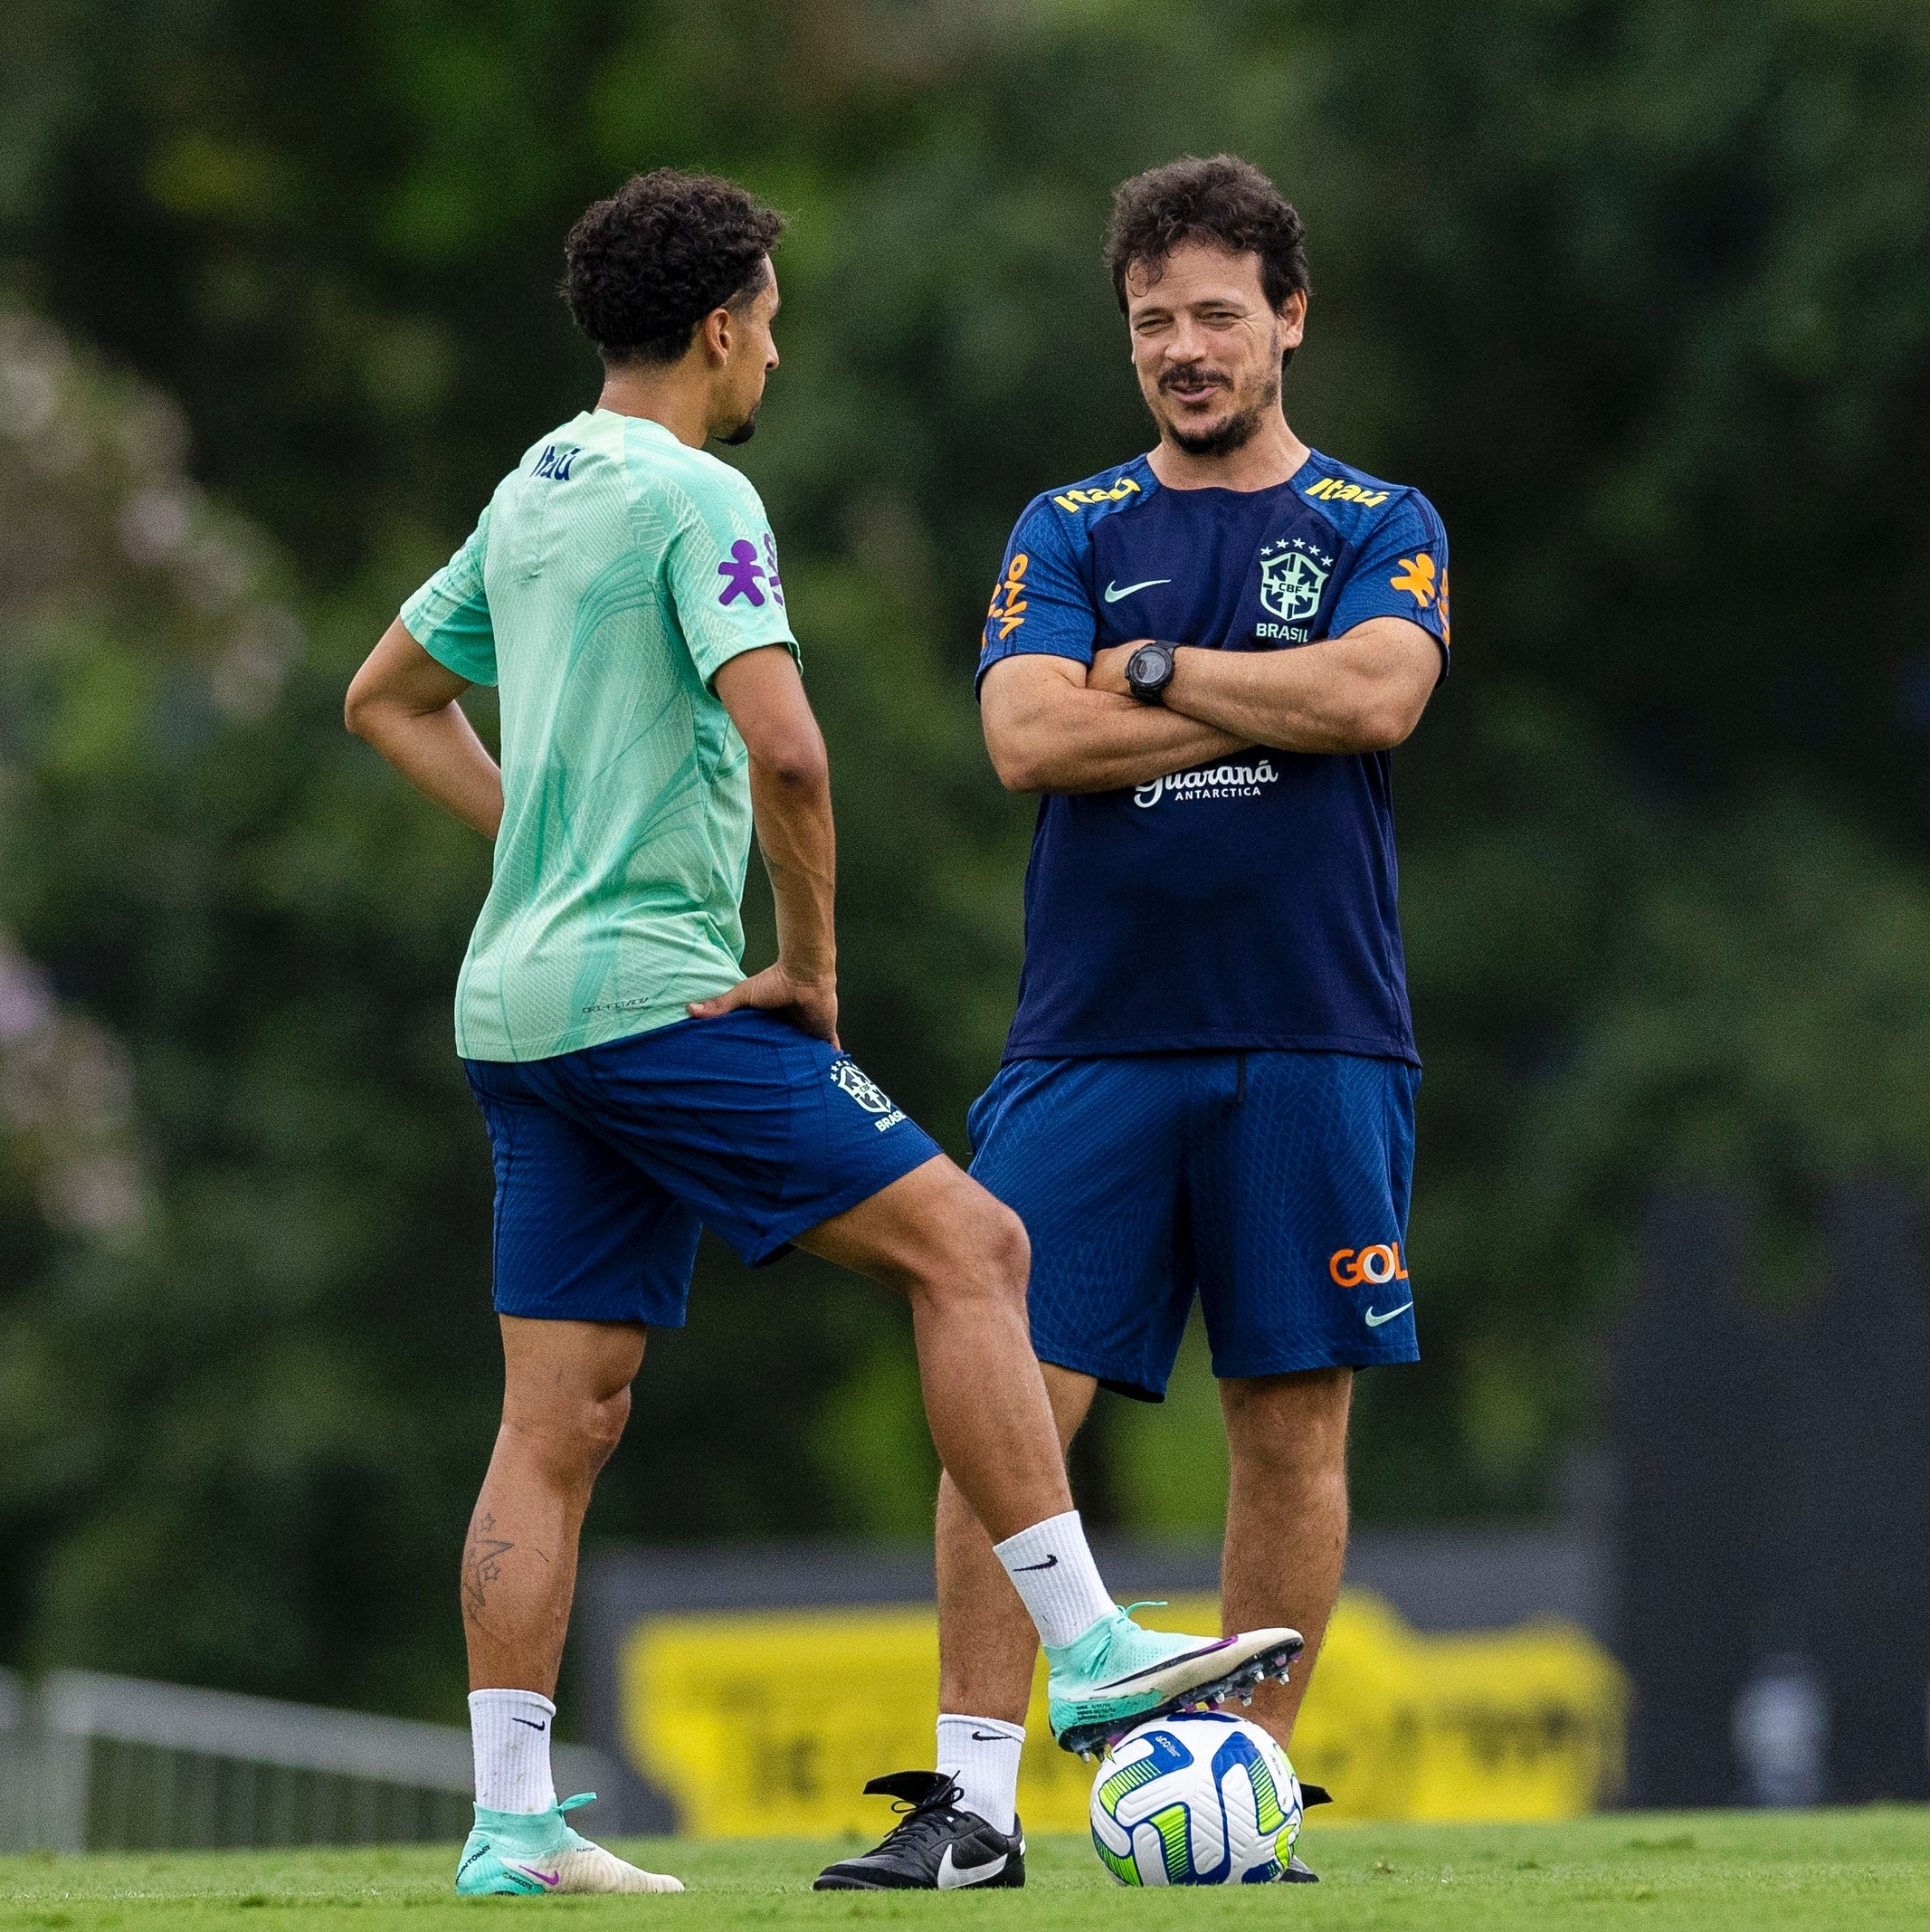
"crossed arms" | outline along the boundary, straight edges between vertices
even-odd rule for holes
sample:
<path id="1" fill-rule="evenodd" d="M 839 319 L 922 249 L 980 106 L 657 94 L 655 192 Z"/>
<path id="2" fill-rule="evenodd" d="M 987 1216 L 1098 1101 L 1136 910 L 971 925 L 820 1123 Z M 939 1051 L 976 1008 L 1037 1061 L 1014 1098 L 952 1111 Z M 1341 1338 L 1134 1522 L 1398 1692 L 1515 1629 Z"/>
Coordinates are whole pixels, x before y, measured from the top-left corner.
<path id="1" fill-rule="evenodd" d="M 1180 648 L 1163 705 L 1142 705 L 1127 691 L 1123 670 L 1137 642 L 1101 650 L 1089 669 L 1073 659 L 1042 653 L 1016 655 L 993 664 L 981 688 L 981 725 L 1001 784 L 1014 792 L 1080 793 L 1132 786 L 1253 746 L 1316 754 L 1390 749 L 1412 734 L 1440 676 L 1440 647 L 1422 627 L 1400 617 L 1375 617 L 1336 638 L 1298 648 L 1259 652 Z"/>

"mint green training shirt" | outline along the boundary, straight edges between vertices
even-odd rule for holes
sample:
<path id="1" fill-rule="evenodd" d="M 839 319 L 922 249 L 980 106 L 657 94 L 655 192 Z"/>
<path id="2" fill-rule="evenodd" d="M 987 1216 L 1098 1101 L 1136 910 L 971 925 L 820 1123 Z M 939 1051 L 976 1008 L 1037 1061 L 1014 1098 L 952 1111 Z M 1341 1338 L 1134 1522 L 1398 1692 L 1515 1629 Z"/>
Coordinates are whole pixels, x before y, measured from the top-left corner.
<path id="1" fill-rule="evenodd" d="M 544 1059 L 683 1020 L 687 1003 L 719 993 L 741 977 L 741 900 L 752 830 L 746 747 L 710 686 L 718 669 L 740 652 L 778 643 L 797 651 L 785 612 L 774 539 L 757 492 L 739 472 L 651 421 L 600 410 L 584 414 L 531 448 L 498 489 L 467 543 L 402 609 L 402 623 L 423 648 L 461 678 L 499 687 L 504 810 L 491 880 L 457 985 L 455 1033 L 464 1057 L 499 1061 Z"/>

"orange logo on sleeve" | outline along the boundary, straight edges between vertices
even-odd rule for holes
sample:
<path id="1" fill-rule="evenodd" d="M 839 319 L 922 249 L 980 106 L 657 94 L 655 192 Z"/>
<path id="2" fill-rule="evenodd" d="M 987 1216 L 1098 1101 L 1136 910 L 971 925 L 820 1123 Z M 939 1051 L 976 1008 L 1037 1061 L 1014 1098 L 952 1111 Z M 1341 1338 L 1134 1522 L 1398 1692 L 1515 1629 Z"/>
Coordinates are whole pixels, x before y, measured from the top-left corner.
<path id="1" fill-rule="evenodd" d="M 988 633 L 992 624 L 996 623 L 998 628 L 995 639 L 988 635 L 987 642 L 1003 641 L 1024 622 L 1023 615 L 1028 606 L 1024 597 L 1024 578 L 1031 560 L 1026 553 L 1017 552 L 1012 557 L 1005 576 L 996 586 L 988 612 Z"/>
<path id="2" fill-rule="evenodd" d="M 1421 552 L 1412 558 L 1400 558 L 1401 572 L 1389 579 L 1391 586 L 1412 594 L 1421 608 L 1429 608 L 1433 602 L 1436 566 L 1430 554 Z"/>
<path id="3" fill-rule="evenodd" d="M 1359 1251 L 1342 1249 L 1330 1257 L 1330 1274 L 1336 1285 L 1351 1289 L 1365 1284 L 1377 1287 L 1392 1280 L 1405 1280 L 1410 1278 L 1398 1243 L 1373 1245 Z"/>

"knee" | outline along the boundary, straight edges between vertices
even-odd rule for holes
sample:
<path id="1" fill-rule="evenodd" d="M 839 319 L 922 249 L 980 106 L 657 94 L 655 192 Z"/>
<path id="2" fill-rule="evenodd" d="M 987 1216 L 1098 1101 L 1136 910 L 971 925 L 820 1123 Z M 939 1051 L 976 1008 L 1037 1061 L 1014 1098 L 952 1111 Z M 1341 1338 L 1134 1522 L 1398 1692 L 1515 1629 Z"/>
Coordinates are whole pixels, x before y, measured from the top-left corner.
<path id="1" fill-rule="evenodd" d="M 1348 1483 L 1345 1442 L 1324 1437 L 1245 1439 L 1230 1438 L 1230 1479 L 1233 1493 L 1244 1499 L 1268 1498 L 1270 1507 L 1293 1511 L 1334 1506 L 1345 1508 Z"/>
<path id="2" fill-rule="evenodd" d="M 579 1423 L 583 1454 L 593 1473 L 603 1467 L 620 1442 L 631 1413 L 632 1397 L 630 1386 L 626 1385 L 613 1394 L 588 1401 Z"/>
<path id="3" fill-rule="evenodd" d="M 1029 1236 L 1021 1217 L 1011 1208 L 994 1201 L 985 1234 L 987 1265 L 1005 1291 L 1022 1299 L 1029 1281 L 1031 1257 Z"/>
<path id="4" fill-rule="evenodd" d="M 977 1282 L 982 1291 L 1007 1300 L 1023 1301 L 1030 1274 L 1030 1242 L 1022 1222 L 1015 1212 L 987 1194 L 970 1230 L 970 1259 L 960 1274 Z"/>
<path id="5" fill-rule="evenodd" d="M 545 1405 L 541 1414 L 526 1413 L 514 1420 L 518 1432 L 535 1439 L 538 1455 L 556 1478 L 571 1484 L 594 1480 L 620 1442 L 630 1413 L 631 1392 L 627 1385 L 610 1394 L 586 1394 L 570 1401 Z"/>
<path id="6" fill-rule="evenodd" d="M 1352 1372 L 1344 1369 L 1222 1383 L 1222 1397 L 1231 1454 L 1237 1467 L 1303 1481 L 1336 1477 L 1345 1480 Z"/>
<path id="7" fill-rule="evenodd" d="M 945 1238 L 926 1275 L 925 1290 L 948 1298 L 968 1298 L 1023 1306 L 1030 1270 L 1030 1245 L 1025 1228 L 1017 1213 L 975 1185 L 974 1194 L 947 1223 Z"/>

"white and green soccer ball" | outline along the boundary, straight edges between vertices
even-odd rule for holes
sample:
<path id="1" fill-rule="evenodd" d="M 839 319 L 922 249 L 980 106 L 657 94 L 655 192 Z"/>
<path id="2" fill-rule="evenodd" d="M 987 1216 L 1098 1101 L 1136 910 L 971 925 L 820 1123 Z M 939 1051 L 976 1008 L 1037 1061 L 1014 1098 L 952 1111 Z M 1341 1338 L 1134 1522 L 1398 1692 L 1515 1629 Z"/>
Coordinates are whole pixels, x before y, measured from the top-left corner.
<path id="1" fill-rule="evenodd" d="M 1131 1733 L 1103 1757 L 1093 1785 L 1089 1811 L 1092 1839 L 1100 1860 L 1120 1883 L 1136 1887 L 1272 1882 L 1290 1861 L 1300 1828 L 1303 1804 L 1298 1781 L 1279 1746 L 1260 1726 L 1229 1714 L 1210 1713 L 1152 1720 Z"/>

